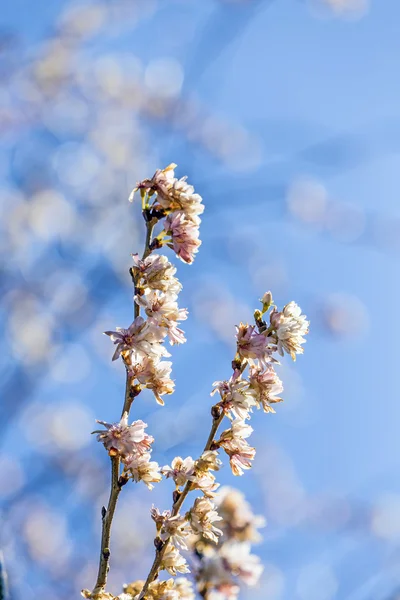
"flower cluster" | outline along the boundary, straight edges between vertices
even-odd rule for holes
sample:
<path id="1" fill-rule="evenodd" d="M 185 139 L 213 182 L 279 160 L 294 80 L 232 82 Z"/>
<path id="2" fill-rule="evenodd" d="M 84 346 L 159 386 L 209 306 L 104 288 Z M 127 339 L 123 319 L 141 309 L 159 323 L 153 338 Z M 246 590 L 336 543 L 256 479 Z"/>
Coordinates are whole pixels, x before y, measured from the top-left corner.
<path id="1" fill-rule="evenodd" d="M 195 600 L 195 595 L 192 582 L 183 577 L 178 577 L 175 579 L 169 579 L 165 581 L 156 581 L 150 584 L 149 588 L 146 594 L 146 600 Z M 138 600 L 145 581 L 139 580 L 126 585 L 124 588 L 126 596 L 126 600 Z"/>
<path id="2" fill-rule="evenodd" d="M 262 310 L 255 311 L 255 325 L 241 323 L 236 329 L 236 341 L 237 351 L 233 364 L 234 372 L 229 380 L 214 382 L 212 394 L 219 393 L 221 400 L 217 405 L 231 420 L 231 427 L 222 433 L 218 441 L 214 442 L 214 447 L 223 449 L 229 457 L 233 475 L 242 475 L 245 470 L 250 468 L 256 452 L 247 440 L 253 429 L 245 421 L 249 419 L 254 407 L 263 408 L 264 412 L 275 412 L 272 405 L 283 400 L 280 395 L 284 387 L 273 366 L 279 362 L 274 355 L 288 353 L 294 361 L 297 353 L 303 353 L 304 336 L 308 331 L 308 322 L 295 302 L 290 302 L 280 313 L 273 304 L 271 292 L 267 292 L 261 300 Z M 263 317 L 273 305 L 270 315 L 269 327 Z M 249 366 L 249 377 L 244 377 L 244 371 Z"/>
<path id="3" fill-rule="evenodd" d="M 171 394 L 174 390 L 174 383 L 171 377 L 171 371 L 172 363 L 161 359 L 170 356 L 164 343 L 167 337 L 172 345 L 185 343 L 186 339 L 183 331 L 177 324 L 187 318 L 187 310 L 178 307 L 177 298 L 182 287 L 175 275 L 176 269 L 165 256 L 151 254 L 142 259 L 133 254 L 134 265 L 131 270 L 135 285 L 134 301 L 138 310 L 143 309 L 145 317 L 138 315 L 128 329 L 118 328 L 114 331 L 105 331 L 115 345 L 113 360 L 123 357 L 131 387 L 135 389 L 135 396 L 139 393 L 141 389 L 146 388 L 151 390 L 159 404 L 164 405 L 163 395 Z"/>
<path id="4" fill-rule="evenodd" d="M 247 422 L 254 408 L 263 408 L 264 412 L 274 412 L 272 405 L 281 401 L 282 384 L 274 369 L 274 365 L 279 362 L 276 357 L 283 349 L 293 356 L 292 351 L 301 352 L 308 323 L 297 306 L 292 302 L 280 312 L 274 307 L 271 293 L 267 292 L 262 299 L 262 310 L 255 311 L 255 325 L 241 323 L 237 328 L 236 339 L 236 354 L 232 363 L 233 373 L 229 380 L 215 382 L 212 394 L 219 393 L 220 401 L 212 408 L 213 428 L 206 449 L 199 459 L 176 457 L 171 464 L 164 466 L 161 470 L 165 477 L 173 479 L 175 486 L 173 510 L 161 513 L 153 507 L 152 516 L 157 525 L 157 536 L 162 544 L 158 562 L 159 569 L 165 569 L 171 574 L 187 572 L 188 566 L 180 551 L 185 550 L 192 539 L 201 539 L 203 546 L 202 576 L 213 589 L 204 597 L 222 600 L 236 599 L 238 591 L 238 579 L 251 585 L 256 582 L 262 570 L 258 558 L 250 554 L 250 542 L 255 540 L 256 522 L 242 497 L 226 493 L 221 495 L 219 503 L 225 514 L 225 526 L 219 526 L 223 520 L 214 501 L 218 485 L 213 471 L 218 471 L 221 465 L 218 453 L 221 448 L 227 454 L 234 475 L 241 475 L 251 467 L 256 451 L 247 441 L 253 429 Z M 200 490 L 204 496 L 196 498 L 192 507 L 183 517 L 179 512 L 181 502 L 190 490 Z M 215 435 L 224 417 L 229 417 L 230 425 L 216 440 Z M 263 317 L 272 308 L 269 327 Z M 219 543 L 221 534 L 225 535 L 223 543 Z M 244 373 L 248 366 L 249 370 L 248 377 Z"/>
<path id="5" fill-rule="evenodd" d="M 188 184 L 185 177 L 177 179 L 174 173 L 176 166 L 174 162 L 162 170 L 157 170 L 151 179 L 146 179 L 138 183 L 131 196 L 132 201 L 135 193 L 140 190 L 144 209 L 150 210 L 152 214 L 158 215 L 165 218 L 163 222 L 164 229 L 156 238 L 159 245 L 166 245 L 171 248 L 181 260 L 187 263 L 192 263 L 201 243 L 199 236 L 200 216 L 204 210 L 201 196 L 194 192 L 194 187 Z"/>
<path id="6" fill-rule="evenodd" d="M 177 490 L 188 482 L 191 482 L 191 489 L 197 489 L 202 491 L 205 496 L 214 497 L 214 491 L 220 486 L 215 480 L 215 475 L 210 471 L 218 471 L 222 463 L 219 459 L 217 451 L 205 451 L 198 460 L 194 461 L 190 456 L 183 459 L 180 457 L 175 457 L 172 462 L 171 466 L 167 465 L 160 470 L 166 478 L 172 478 L 176 485 Z"/>
<path id="7" fill-rule="evenodd" d="M 174 576 L 177 572 L 184 573 L 189 572 L 187 562 L 180 552 L 187 549 L 188 539 L 194 534 L 201 534 L 206 538 L 215 542 L 222 533 L 215 525 L 220 519 L 213 503 L 210 499 L 215 496 L 215 491 L 219 486 L 212 471 L 218 471 L 221 465 L 217 451 L 204 451 L 199 459 L 195 461 L 189 456 L 184 459 L 177 457 L 173 459 L 171 466 L 167 465 L 162 468 L 161 472 L 167 478 L 172 478 L 175 483 L 175 492 L 178 498 L 183 492 L 182 488 L 187 485 L 192 489 L 201 491 L 204 495 L 196 499 L 191 509 L 184 516 L 177 512 L 167 510 L 162 512 L 153 506 L 151 510 L 151 515 L 156 524 L 158 540 L 167 545 L 162 557 L 159 569 L 164 569 Z"/>
<path id="8" fill-rule="evenodd" d="M 217 545 L 210 543 L 206 536 L 202 535 L 192 538 L 191 548 L 194 555 L 196 581 L 200 595 L 208 600 L 237 600 L 240 589 L 239 584 L 243 583 L 250 586 L 255 585 L 258 581 L 263 569 L 259 559 L 256 555 L 251 554 L 251 544 L 261 539 L 257 530 L 265 524 L 264 519 L 253 514 L 247 502 L 239 491 L 229 488 L 222 488 L 215 499 L 216 504 L 220 518 L 219 527 L 223 534 L 219 539 Z"/>
<path id="9" fill-rule="evenodd" d="M 123 476 L 127 479 L 131 478 L 134 482 L 143 481 L 149 489 L 153 488 L 152 483 L 160 481 L 162 477 L 158 464 L 151 460 L 151 444 L 155 441 L 153 437 L 145 433 L 145 428 L 147 428 L 147 424 L 140 420 L 134 422 L 128 426 L 128 414 L 126 411 L 120 421 L 120 422 L 112 424 L 102 421 L 96 421 L 105 427 L 105 430 L 98 430 L 92 433 L 97 433 L 97 438 L 100 443 L 101 441 L 111 457 L 120 457 L 124 467 Z"/>

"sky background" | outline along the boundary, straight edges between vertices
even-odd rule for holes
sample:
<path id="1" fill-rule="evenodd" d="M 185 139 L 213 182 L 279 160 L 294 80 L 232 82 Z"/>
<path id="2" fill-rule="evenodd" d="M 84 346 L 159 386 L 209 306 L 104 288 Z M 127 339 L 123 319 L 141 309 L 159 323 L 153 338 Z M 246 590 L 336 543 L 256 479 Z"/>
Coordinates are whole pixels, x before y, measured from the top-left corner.
<path id="1" fill-rule="evenodd" d="M 267 566 L 260 587 L 242 593 L 247 600 L 394 600 L 400 584 L 400 456 L 398 384 L 400 206 L 399 5 L 395 0 L 312 3 L 298 0 L 111 2 L 91 4 L 17 0 L 4 6 L 0 16 L 0 178 L 2 275 L 0 321 L 3 327 L 1 359 L 3 446 L 0 458 L 1 544 L 8 564 L 12 598 L 70 598 L 93 581 L 100 527 L 99 510 L 107 495 L 107 462 L 103 450 L 90 436 L 94 419 L 117 420 L 125 387 L 122 364 L 111 364 L 112 348 L 102 331 L 131 323 L 130 253 L 140 251 L 144 235 L 138 207 L 126 201 L 136 182 L 173 161 L 204 198 L 205 211 L 201 229 L 202 246 L 193 266 L 178 264 L 178 275 L 184 286 L 179 303 L 189 309 L 186 346 L 172 348 L 176 391 L 161 408 L 145 393 L 134 403 L 133 418 L 144 418 L 155 438 L 154 459 L 164 465 L 177 455 L 198 455 L 208 431 L 211 383 L 229 376 L 234 349 L 234 324 L 250 319 L 261 295 L 270 288 L 279 307 L 294 299 L 312 321 L 305 351 L 295 364 L 284 360 L 280 372 L 287 392 L 275 415 L 254 414 L 252 421 L 257 457 L 252 471 L 235 480 L 226 466 L 220 482 L 241 488 L 256 511 L 268 518 L 263 542 L 256 550 Z M 167 509 L 171 488 L 166 481 L 151 493 L 137 485 L 125 494 L 116 528 L 118 566 L 111 575 L 113 585 L 146 574 L 152 551 L 144 553 L 139 538 L 152 539 L 152 523 L 147 512 L 152 502 Z M 71 573 L 68 583 L 58 583 L 66 571 Z"/>

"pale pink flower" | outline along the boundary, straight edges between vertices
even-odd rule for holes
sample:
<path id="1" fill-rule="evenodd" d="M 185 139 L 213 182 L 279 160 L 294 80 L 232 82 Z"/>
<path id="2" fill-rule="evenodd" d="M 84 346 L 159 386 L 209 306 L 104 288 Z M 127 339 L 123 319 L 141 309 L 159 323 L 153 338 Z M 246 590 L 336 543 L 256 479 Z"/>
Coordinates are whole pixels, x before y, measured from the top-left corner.
<path id="1" fill-rule="evenodd" d="M 172 240 L 168 245 L 176 254 L 181 260 L 189 264 L 193 263 L 194 256 L 198 251 L 201 242 L 199 239 L 199 231 L 198 226 L 186 218 L 183 212 L 174 212 L 165 219 L 165 231 L 171 236 Z"/>
<path id="2" fill-rule="evenodd" d="M 161 473 L 159 471 L 159 465 L 154 461 L 150 460 L 151 456 L 149 452 L 145 454 L 141 455 L 130 454 L 124 458 L 124 469 L 125 473 L 132 478 L 134 482 L 143 481 L 150 490 L 154 487 L 152 483 L 161 481 L 162 477 Z"/>
<path id="3" fill-rule="evenodd" d="M 211 590 L 207 595 L 207 600 L 237 600 L 240 590 L 239 586 L 233 582 L 226 582 L 228 583 L 223 583 L 219 585 L 214 589 Z"/>
<path id="4" fill-rule="evenodd" d="M 168 191 L 171 187 L 176 179 L 174 173 L 174 171 L 177 165 L 172 163 L 163 169 L 157 169 L 155 173 L 151 179 L 145 179 L 137 183 L 130 196 L 128 201 L 132 202 L 134 198 L 134 194 L 139 190 L 144 190 L 151 193 L 156 193 L 162 197 L 168 197 Z"/>
<path id="5" fill-rule="evenodd" d="M 195 462 L 196 471 L 205 472 L 211 470 L 218 471 L 222 465 L 222 461 L 218 457 L 218 452 L 215 450 L 212 451 L 210 450 L 204 452 L 199 459 Z"/>
<path id="6" fill-rule="evenodd" d="M 169 579 L 165 581 L 161 581 L 157 580 L 151 583 L 150 583 L 146 597 L 147 600 L 195 600 L 195 595 L 193 589 L 193 584 L 187 579 L 183 577 L 178 577 L 175 579 Z M 144 586 L 144 581 L 138 581 L 126 586 L 129 591 L 131 600 L 139 600 L 140 592 Z"/>
<path id="7" fill-rule="evenodd" d="M 223 539 L 226 541 L 230 539 L 234 539 L 238 541 L 244 541 L 259 542 L 261 539 L 258 529 L 265 526 L 265 521 L 264 517 L 254 514 L 249 504 L 245 499 L 243 493 L 236 489 L 227 486 L 220 489 L 215 498 L 215 502 L 219 513 L 223 520 L 220 525 L 224 535 Z"/>
<path id="8" fill-rule="evenodd" d="M 187 481 L 191 481 L 193 477 L 195 464 L 193 459 L 189 456 L 184 459 L 178 456 L 173 459 L 171 466 L 167 465 L 161 468 L 161 473 L 167 478 L 172 477 L 177 487 L 185 485 Z"/>
<path id="9" fill-rule="evenodd" d="M 182 573 L 186 573 L 190 572 L 186 560 L 181 556 L 179 552 L 173 545 L 168 545 L 167 549 L 163 555 L 161 563 L 160 568 L 169 571 L 167 572 L 174 576 L 179 572 Z"/>
<path id="10" fill-rule="evenodd" d="M 239 592 L 239 588 L 233 579 L 233 576 L 227 564 L 220 554 L 220 545 L 216 548 L 207 544 L 202 550 L 202 557 L 197 579 L 200 590 L 207 589 L 207 599 L 212 598 L 215 600 L 236 600 L 237 596 Z"/>
<path id="11" fill-rule="evenodd" d="M 169 356 L 169 354 L 161 343 L 165 333 L 159 328 L 138 316 L 128 329 L 116 328 L 116 331 L 106 331 L 105 334 L 108 335 L 116 346 L 112 360 L 116 360 L 121 354 L 128 354 L 133 353 L 139 356 Z"/>
<path id="12" fill-rule="evenodd" d="M 236 327 L 237 351 L 240 357 L 240 358 L 253 360 L 258 359 L 262 365 L 265 365 L 271 361 L 271 355 L 272 351 L 268 344 L 272 341 L 265 334 L 256 332 L 256 326 L 240 323 L 240 325 Z"/>
<path id="13" fill-rule="evenodd" d="M 158 209 L 162 209 L 167 213 L 178 211 L 183 211 L 187 219 L 190 219 L 198 225 L 199 221 L 199 215 L 203 213 L 204 209 L 201 196 L 194 192 L 194 187 L 186 182 L 187 176 L 177 180 L 174 171 L 177 165 L 172 163 L 162 170 L 158 169 L 151 179 L 146 179 L 138 183 L 130 197 L 130 201 L 133 199 L 134 193 L 140 189 L 146 190 L 150 196 L 155 193 L 158 195 L 153 206 Z"/>
<path id="14" fill-rule="evenodd" d="M 306 341 L 303 336 L 308 333 L 309 323 L 305 315 L 301 314 L 301 308 L 293 301 L 284 307 L 282 311 L 278 312 L 275 307 L 270 314 L 270 322 L 276 334 L 279 354 L 283 356 L 285 351 L 291 356 L 293 360 L 296 360 L 296 354 L 304 353 L 302 346 Z"/>
<path id="15" fill-rule="evenodd" d="M 92 432 L 97 434 L 97 440 L 102 442 L 111 455 L 118 455 L 124 457 L 130 454 L 142 455 L 148 452 L 154 440 L 153 437 L 145 433 L 145 428 L 147 428 L 147 424 L 140 420 L 135 421 L 130 425 L 128 425 L 128 413 L 125 412 L 119 423 L 112 424 L 98 420 L 96 422 L 104 426 L 107 430 Z"/>
<path id="16" fill-rule="evenodd" d="M 210 471 L 204 472 L 199 471 L 192 479 L 192 489 L 198 489 L 202 491 L 205 496 L 209 497 L 213 497 L 215 490 L 221 485 L 215 481 L 217 480 L 215 477 Z"/>
<path id="17" fill-rule="evenodd" d="M 172 394 L 174 390 L 175 384 L 173 380 L 170 377 L 172 366 L 172 362 L 168 361 L 161 361 L 152 358 L 144 357 L 141 361 L 134 364 L 129 367 L 129 376 L 138 380 L 144 386 L 152 391 L 158 404 L 165 405 L 162 396 Z"/>
<path id="18" fill-rule="evenodd" d="M 236 476 L 242 475 L 244 469 L 251 469 L 251 463 L 254 459 L 256 451 L 255 448 L 251 447 L 245 439 L 239 438 L 233 438 L 231 439 L 223 439 L 219 441 L 220 446 L 225 450 L 230 459 L 230 463 L 233 474 Z"/>
<path id="19" fill-rule="evenodd" d="M 282 382 L 271 365 L 269 365 L 263 370 L 259 367 L 254 366 L 250 368 L 250 375 L 249 377 L 250 387 L 254 394 L 255 399 L 259 407 L 261 405 L 266 413 L 270 412 L 275 413 L 275 411 L 271 405 L 282 401 L 282 399 L 279 395 L 283 390 L 283 386 Z"/>
<path id="20" fill-rule="evenodd" d="M 164 522 L 167 518 L 171 516 L 171 512 L 170 510 L 166 510 L 161 513 L 158 508 L 157 508 L 153 505 L 150 511 L 151 517 L 155 522 L 157 527 L 157 530 L 161 529 L 162 526 Z"/>
<path id="21" fill-rule="evenodd" d="M 174 581 L 172 578 L 166 581 L 161 581 L 157 580 L 149 584 L 147 595 L 146 593 L 146 599 L 151 600 L 180 600 L 178 593 L 174 590 Z M 145 582 L 142 579 L 129 584 L 123 587 L 130 593 L 131 600 L 139 600 L 140 594 L 143 588 Z"/>
<path id="22" fill-rule="evenodd" d="M 246 438 L 250 436 L 253 431 L 253 429 L 250 425 L 246 424 L 244 420 L 239 418 L 237 418 L 231 423 L 231 427 L 223 432 L 220 437 L 220 441 L 225 441 Z"/>
<path id="23" fill-rule="evenodd" d="M 195 595 L 192 582 L 187 579 L 182 577 L 178 577 L 175 581 L 175 590 L 179 593 L 178 600 L 195 600 Z"/>
<path id="24" fill-rule="evenodd" d="M 187 309 L 179 309 L 176 301 L 177 297 L 175 294 L 161 292 L 157 290 L 148 292 L 141 296 L 135 296 L 135 301 L 145 310 L 149 323 L 153 324 L 159 327 L 165 328 L 171 344 L 185 343 L 186 339 L 182 330 L 177 327 L 177 322 L 187 319 Z"/>
<path id="25" fill-rule="evenodd" d="M 192 533 L 191 528 L 185 516 L 178 515 L 172 516 L 168 516 L 164 521 L 161 528 L 160 535 L 161 540 L 165 542 L 165 541 L 169 540 L 176 548 L 187 549 L 187 544 L 185 539 Z"/>
<path id="26" fill-rule="evenodd" d="M 138 254 L 133 254 L 134 268 L 139 275 L 140 281 L 140 285 L 144 288 L 177 294 L 182 290 L 182 285 L 175 276 L 177 268 L 169 262 L 166 256 L 154 254 L 150 255 L 143 260 L 139 259 Z"/>
<path id="27" fill-rule="evenodd" d="M 232 413 L 233 417 L 244 419 L 248 418 L 253 406 L 256 406 L 256 402 L 250 390 L 248 381 L 242 379 L 236 375 L 233 375 L 229 381 L 222 381 L 214 382 L 213 386 L 215 389 L 210 393 L 212 395 L 219 391 L 221 398 L 220 406 L 222 407 L 226 414 Z"/>
<path id="28" fill-rule="evenodd" d="M 221 548 L 220 553 L 222 557 L 226 562 L 233 574 L 250 586 L 256 585 L 263 571 L 263 567 L 259 557 L 250 553 L 251 547 L 249 543 L 245 542 L 238 542 L 232 541 L 224 544 Z"/>
<path id="29" fill-rule="evenodd" d="M 203 497 L 196 499 L 193 506 L 188 513 L 188 517 L 194 533 L 197 533 L 214 542 L 217 543 L 219 535 L 222 535 L 222 531 L 215 526 L 214 523 L 222 520 L 215 509 L 215 505 L 208 499 Z"/>
<path id="30" fill-rule="evenodd" d="M 166 203 L 163 204 L 163 200 L 160 202 L 164 207 L 174 211 L 181 211 L 188 220 L 199 226 L 200 222 L 199 216 L 204 212 L 204 205 L 202 205 L 202 199 L 200 195 L 194 192 L 194 187 L 186 182 L 186 177 L 174 181 L 173 185 L 170 189 L 169 198 Z M 169 199 L 169 206 L 164 206 L 164 204 L 168 204 Z"/>

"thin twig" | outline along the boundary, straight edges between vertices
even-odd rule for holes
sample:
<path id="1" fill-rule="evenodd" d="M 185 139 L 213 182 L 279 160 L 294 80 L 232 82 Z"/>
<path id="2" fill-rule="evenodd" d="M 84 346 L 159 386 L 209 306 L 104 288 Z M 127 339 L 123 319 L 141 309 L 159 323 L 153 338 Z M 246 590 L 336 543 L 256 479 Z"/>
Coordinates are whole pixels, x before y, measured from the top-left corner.
<path id="1" fill-rule="evenodd" d="M 121 490 L 121 485 L 119 484 L 120 458 L 117 456 L 111 458 L 111 487 L 108 505 L 106 510 L 103 509 L 102 524 L 102 529 L 101 548 L 98 575 L 96 585 L 92 593 L 92 598 L 104 591 L 107 581 L 107 575 L 109 570 L 110 546 L 111 526 L 119 494 Z"/>
<path id="2" fill-rule="evenodd" d="M 109 568 L 110 556 L 110 542 L 112 523 L 118 499 L 123 483 L 120 479 L 120 459 L 117 455 L 111 458 L 111 484 L 110 495 L 107 508 L 103 508 L 102 517 L 102 530 L 100 554 L 98 574 L 95 587 L 91 594 L 92 599 L 100 596 L 106 587 Z M 127 369 L 124 402 L 122 410 L 121 418 L 125 412 L 129 414 L 133 400 L 136 394 L 133 391 L 133 385 L 134 377 L 129 376 L 129 372 Z M 150 221 L 146 219 L 146 237 L 142 259 L 146 258 L 151 252 L 151 238 L 157 219 L 152 218 Z M 140 305 L 135 301 L 134 304 L 134 318 L 138 317 L 140 313 Z M 135 276 L 134 283 L 136 292 L 137 279 Z"/>

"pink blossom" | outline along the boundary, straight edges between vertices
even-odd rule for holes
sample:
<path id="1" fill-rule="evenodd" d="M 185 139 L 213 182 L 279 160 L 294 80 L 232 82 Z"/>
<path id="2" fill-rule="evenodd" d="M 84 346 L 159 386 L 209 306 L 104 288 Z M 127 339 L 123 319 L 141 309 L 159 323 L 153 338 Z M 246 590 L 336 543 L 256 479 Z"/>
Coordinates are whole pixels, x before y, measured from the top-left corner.
<path id="1" fill-rule="evenodd" d="M 222 531 L 215 526 L 214 523 L 222 520 L 215 509 L 215 505 L 208 499 L 203 497 L 201 498 L 196 498 L 193 506 L 188 513 L 188 517 L 194 533 L 202 534 L 206 538 L 216 543 L 217 543 L 219 535 L 222 535 Z"/>
<path id="2" fill-rule="evenodd" d="M 163 555 L 161 563 L 160 568 L 167 570 L 170 575 L 176 576 L 177 572 L 184 573 L 190 572 L 187 563 L 185 559 L 173 545 L 169 545 Z"/>
<path id="3" fill-rule="evenodd" d="M 175 386 L 174 382 L 170 377 L 172 365 L 172 362 L 168 361 L 158 361 L 160 360 L 145 357 L 141 361 L 134 364 L 129 367 L 129 375 L 130 377 L 138 380 L 144 386 L 152 391 L 158 404 L 164 405 L 163 395 L 172 394 Z"/>
<path id="4" fill-rule="evenodd" d="M 272 351 L 268 345 L 271 341 L 265 334 L 256 332 L 256 326 L 240 323 L 240 325 L 236 327 L 237 349 L 239 356 L 243 359 L 252 359 L 250 360 L 258 359 L 263 366 L 271 360 L 271 355 Z"/>
<path id="5" fill-rule="evenodd" d="M 132 454 L 127 455 L 124 459 L 124 472 L 135 482 L 143 481 L 150 490 L 154 487 L 152 483 L 161 481 L 162 477 L 161 473 L 159 471 L 159 465 L 154 461 L 150 460 L 151 456 L 149 452 L 142 455 Z"/>
<path id="6" fill-rule="evenodd" d="M 155 522 L 157 527 L 157 530 L 159 530 L 163 524 L 165 520 L 171 516 L 171 512 L 170 510 L 166 510 L 161 513 L 158 508 L 157 508 L 153 505 L 150 511 L 151 517 Z"/>
<path id="7" fill-rule="evenodd" d="M 230 459 L 230 464 L 234 475 L 243 475 L 243 469 L 247 469 L 251 468 L 251 462 L 254 458 L 256 450 L 249 445 L 245 438 L 249 437 L 253 430 L 251 426 L 246 424 L 242 419 L 235 419 L 232 423 L 231 427 L 222 433 L 218 442 L 218 445 L 224 449 Z"/>
<path id="8" fill-rule="evenodd" d="M 283 390 L 283 385 L 272 366 L 268 365 L 265 370 L 255 366 L 250 368 L 250 378 L 249 376 L 250 387 L 253 391 L 255 399 L 259 406 L 261 405 L 266 413 L 270 412 L 275 413 L 275 410 L 270 405 L 282 401 L 282 398 L 278 396 Z"/>
<path id="9" fill-rule="evenodd" d="M 172 163 L 164 169 L 157 169 L 155 173 L 151 179 L 145 179 L 137 183 L 130 196 L 129 201 L 133 201 L 134 195 L 136 191 L 143 190 L 153 193 L 156 192 L 161 197 L 168 197 L 168 191 L 175 180 L 174 171 L 177 165 Z"/>
<path id="10" fill-rule="evenodd" d="M 200 472 L 195 475 L 192 479 L 192 489 L 198 489 L 202 491 L 205 496 L 209 497 L 213 497 L 215 491 L 219 488 L 220 484 L 216 482 L 216 478 L 212 473 L 208 471 L 209 472 Z"/>
<path id="11" fill-rule="evenodd" d="M 254 514 L 249 504 L 245 499 L 244 494 L 238 490 L 226 486 L 219 491 L 215 498 L 218 511 L 222 518 L 221 527 L 224 533 L 224 541 L 231 539 L 242 542 L 244 541 L 259 542 L 261 539 L 258 529 L 265 526 L 265 521 L 264 517 Z"/>
<path id="12" fill-rule="evenodd" d="M 155 290 L 155 289 L 176 294 L 180 292 L 182 288 L 181 284 L 175 276 L 177 269 L 168 261 L 167 256 L 152 254 L 142 260 L 139 258 L 138 254 L 133 254 L 134 270 L 138 273 L 141 287 Z"/>
<path id="13" fill-rule="evenodd" d="M 276 333 L 279 354 L 283 356 L 285 351 L 295 360 L 297 354 L 303 353 L 302 345 L 306 341 L 303 336 L 308 333 L 309 322 L 305 315 L 301 315 L 301 309 L 296 303 L 292 301 L 285 306 L 281 312 L 278 312 L 275 307 L 270 314 L 270 322 Z"/>
<path id="14" fill-rule="evenodd" d="M 163 339 L 164 334 L 162 330 L 151 323 L 138 316 L 129 327 L 128 329 L 116 328 L 116 331 L 106 331 L 105 334 L 108 335 L 116 346 L 112 360 L 116 360 L 121 354 L 123 355 L 133 353 L 139 356 L 170 356 L 164 347 L 160 343 Z"/>
<path id="15" fill-rule="evenodd" d="M 160 532 L 160 538 L 164 541 L 169 540 L 176 548 L 187 549 L 186 539 L 191 532 L 190 526 L 185 516 L 178 515 L 173 516 L 169 515 L 164 520 Z"/>
<path id="16" fill-rule="evenodd" d="M 144 190 L 148 193 L 150 198 L 155 192 L 157 195 L 153 207 L 164 210 L 167 214 L 173 212 L 182 211 L 187 219 L 192 221 L 198 226 L 200 221 L 199 215 L 203 213 L 204 209 L 201 196 L 194 192 L 193 186 L 187 183 L 187 176 L 177 180 L 174 172 L 177 165 L 172 163 L 164 169 L 158 169 L 151 179 L 146 179 L 138 183 L 131 195 L 130 200 L 132 200 L 135 192 L 139 190 Z"/>
<path id="17" fill-rule="evenodd" d="M 240 542 L 230 541 L 222 546 L 220 553 L 226 563 L 233 574 L 250 586 L 256 585 L 263 571 L 263 567 L 259 557 L 250 553 L 251 547 L 249 543 L 245 542 Z"/>
<path id="18" fill-rule="evenodd" d="M 177 322 L 187 319 L 187 309 L 178 309 L 177 296 L 171 293 L 165 293 L 158 291 L 150 291 L 141 296 L 135 296 L 135 301 L 145 310 L 149 323 L 165 329 L 170 339 L 170 344 L 184 343 L 186 339 L 182 330 L 177 327 Z"/>
<path id="19" fill-rule="evenodd" d="M 178 456 L 173 459 L 171 466 L 167 465 L 162 467 L 161 471 L 163 475 L 167 478 L 172 477 L 177 487 L 183 486 L 188 481 L 192 481 L 194 473 L 194 468 L 195 464 L 193 459 L 189 456 L 184 459 Z"/>
<path id="20" fill-rule="evenodd" d="M 218 452 L 215 450 L 209 450 L 204 452 L 196 462 L 195 465 L 197 472 L 207 472 L 210 470 L 218 471 L 221 467 L 222 463 L 218 456 Z"/>
<path id="21" fill-rule="evenodd" d="M 124 457 L 130 454 L 142 455 L 148 452 L 154 440 L 153 437 L 145 433 L 145 429 L 148 425 L 140 420 L 134 422 L 128 426 L 128 413 L 125 412 L 119 423 L 111 424 L 97 419 L 97 423 L 105 426 L 106 431 L 96 431 L 92 433 L 98 433 L 97 440 L 102 442 L 111 455 L 119 455 Z"/>
<path id="22" fill-rule="evenodd" d="M 231 378 L 229 381 L 222 381 L 214 382 L 213 386 L 215 389 L 211 392 L 211 396 L 218 391 L 220 393 L 221 399 L 220 405 L 226 413 L 232 413 L 233 417 L 237 417 L 241 419 L 249 418 L 249 412 L 251 412 L 253 406 L 256 406 L 256 402 L 249 388 L 249 383 L 245 380 L 242 379 L 235 374 Z"/>
<path id="23" fill-rule="evenodd" d="M 174 251 L 181 260 L 189 264 L 193 263 L 194 256 L 198 251 L 201 242 L 199 239 L 199 231 L 198 226 L 191 221 L 187 220 L 183 212 L 175 212 L 168 216 L 165 222 L 165 231 L 172 236 L 172 242 L 168 244 Z"/>

